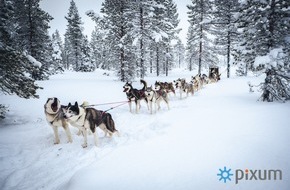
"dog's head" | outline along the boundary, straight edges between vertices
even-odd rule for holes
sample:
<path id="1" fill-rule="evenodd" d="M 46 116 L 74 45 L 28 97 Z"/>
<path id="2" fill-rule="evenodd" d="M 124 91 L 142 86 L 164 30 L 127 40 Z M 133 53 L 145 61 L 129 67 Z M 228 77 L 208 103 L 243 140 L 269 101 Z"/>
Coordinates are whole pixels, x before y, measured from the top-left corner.
<path id="1" fill-rule="evenodd" d="M 52 98 L 48 98 L 46 104 L 44 106 L 46 112 L 50 114 L 55 114 L 59 111 L 61 107 L 60 102 L 58 99 L 59 98 L 53 97 Z"/>
<path id="2" fill-rule="evenodd" d="M 157 82 L 156 80 L 155 85 L 155 90 L 158 91 L 162 89 L 162 85 L 161 82 Z"/>
<path id="3" fill-rule="evenodd" d="M 127 92 L 126 93 L 130 91 L 132 89 L 132 85 L 131 82 L 126 82 L 126 83 L 123 87 L 123 92 Z"/>
<path id="4" fill-rule="evenodd" d="M 152 84 L 151 86 L 146 88 L 144 94 L 145 92 L 145 96 L 148 97 L 152 96 L 154 93 L 154 89 L 153 91 Z"/>
<path id="5" fill-rule="evenodd" d="M 175 87 L 177 88 L 181 88 L 184 80 L 185 83 L 185 79 L 182 79 L 178 78 L 178 79 L 174 81 Z"/>
<path id="6" fill-rule="evenodd" d="M 77 102 L 76 101 L 74 105 L 73 106 L 70 102 L 67 107 L 63 108 L 64 118 L 67 119 L 68 119 L 74 116 L 78 116 L 80 112 L 80 109 Z"/>

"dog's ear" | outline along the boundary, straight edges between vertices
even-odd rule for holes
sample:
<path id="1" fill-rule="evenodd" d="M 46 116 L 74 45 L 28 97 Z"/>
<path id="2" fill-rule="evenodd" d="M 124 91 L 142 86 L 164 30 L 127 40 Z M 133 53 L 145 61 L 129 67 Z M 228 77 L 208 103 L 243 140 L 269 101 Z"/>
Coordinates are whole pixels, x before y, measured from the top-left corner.
<path id="1" fill-rule="evenodd" d="M 71 103 L 69 103 L 67 107 L 67 108 L 70 107 L 71 107 Z"/>
<path id="2" fill-rule="evenodd" d="M 76 100 L 75 105 L 77 108 L 78 106 L 78 104 Z"/>

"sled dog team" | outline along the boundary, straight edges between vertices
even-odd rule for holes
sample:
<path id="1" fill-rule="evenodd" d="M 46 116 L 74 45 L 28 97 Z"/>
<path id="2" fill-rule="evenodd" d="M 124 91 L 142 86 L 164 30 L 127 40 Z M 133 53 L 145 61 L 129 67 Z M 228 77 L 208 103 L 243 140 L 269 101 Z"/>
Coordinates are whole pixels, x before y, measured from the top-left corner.
<path id="1" fill-rule="evenodd" d="M 78 135 L 82 134 L 84 138 L 83 148 L 87 147 L 87 137 L 88 131 L 92 133 L 94 137 L 94 144 L 98 147 L 98 137 L 96 129 L 98 127 L 104 131 L 105 135 L 111 137 L 115 134 L 119 135 L 118 129 L 116 130 L 114 121 L 111 114 L 88 106 L 88 102 L 84 102 L 81 106 L 76 101 L 74 105 L 70 103 L 67 106 L 61 105 L 59 99 L 55 97 L 48 99 L 44 106 L 44 110 L 47 121 L 52 128 L 54 133 L 54 143 L 59 145 L 60 141 L 58 132 L 58 128 L 61 127 L 64 129 L 69 142 L 72 142 L 72 136 L 68 124 L 79 129 Z M 179 89 L 180 99 L 182 98 L 182 94 L 184 93 L 188 96 L 189 93 L 194 94 L 194 92 L 199 90 L 206 84 L 216 82 L 219 78 L 209 78 L 205 75 L 199 75 L 201 74 L 192 77 L 190 82 L 188 82 L 184 79 L 178 79 L 172 82 L 160 82 L 156 81 L 153 89 L 152 84 L 149 88 L 145 80 L 139 80 L 143 85 L 143 89 L 137 89 L 133 88 L 132 83 L 128 81 L 123 87 L 123 92 L 125 92 L 128 100 L 130 112 L 132 112 L 132 102 L 135 102 L 136 109 L 136 113 L 138 113 L 140 109 L 140 101 L 144 99 L 151 114 L 160 108 L 160 103 L 164 101 L 169 110 L 169 102 L 168 93 L 172 92 L 175 96 L 176 89 Z"/>

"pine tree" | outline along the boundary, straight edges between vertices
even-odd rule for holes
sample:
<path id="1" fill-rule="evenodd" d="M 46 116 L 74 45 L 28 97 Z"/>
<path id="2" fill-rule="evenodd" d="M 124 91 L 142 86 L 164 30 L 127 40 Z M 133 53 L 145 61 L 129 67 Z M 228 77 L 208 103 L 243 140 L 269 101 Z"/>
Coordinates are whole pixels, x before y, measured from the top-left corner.
<path id="1" fill-rule="evenodd" d="M 104 34 L 102 29 L 97 27 L 96 27 L 94 31 L 92 32 L 90 44 L 91 52 L 91 60 L 93 64 L 94 64 L 96 68 L 109 69 L 110 69 L 110 64 L 109 60 L 107 60 L 109 52 L 109 49 L 107 49 L 108 45 L 106 43 L 105 38 L 105 34 Z"/>
<path id="2" fill-rule="evenodd" d="M 176 34 L 180 31 L 176 28 L 179 22 L 178 17 L 176 6 L 172 0 L 156 0 L 154 7 L 154 15 L 152 20 L 153 26 L 153 43 L 151 43 L 151 48 L 154 50 L 156 74 L 158 76 L 160 75 L 160 71 L 164 72 L 167 77 L 168 72 L 171 67 L 173 62 L 173 58 L 172 47 L 171 41 L 176 38 Z"/>
<path id="3" fill-rule="evenodd" d="M 179 32 L 180 31 L 177 27 L 179 23 L 177 9 L 177 5 L 171 0 L 167 0 L 164 2 L 165 8 L 165 15 L 164 19 L 166 23 L 164 25 L 164 30 L 166 33 L 168 37 L 166 38 L 165 39 L 166 48 L 165 49 L 165 75 L 168 76 L 168 72 L 172 66 L 173 64 L 173 56 L 172 47 L 171 43 L 173 39 L 177 39 L 177 35 Z"/>
<path id="4" fill-rule="evenodd" d="M 262 89 L 263 93 L 262 96 L 264 101 L 280 100 L 285 99 L 289 99 L 289 88 L 284 88 L 289 86 L 289 78 L 287 74 L 289 71 L 289 63 L 287 63 L 287 57 L 289 57 L 289 51 L 287 51 L 289 43 L 286 38 L 290 36 L 290 22 L 289 24 L 290 14 L 289 8 L 290 6 L 290 2 L 286 0 L 268 0 L 266 1 L 249 1 L 242 5 L 244 10 L 245 11 L 241 12 L 239 27 L 242 28 L 244 41 L 240 45 L 239 49 L 241 50 L 239 55 L 241 60 L 248 64 L 252 67 L 262 69 L 265 71 L 266 75 L 265 83 L 262 83 Z M 280 59 L 282 59 L 282 64 L 276 64 Z M 264 61 L 268 56 L 271 61 Z"/>
<path id="5" fill-rule="evenodd" d="M 48 34 L 49 25 L 48 24 L 53 18 L 46 12 L 42 10 L 39 6 L 40 0 L 14 0 L 15 9 L 14 12 L 14 19 L 16 28 L 15 39 L 14 44 L 20 49 L 33 57 L 37 60 L 43 64 L 39 69 L 34 67 L 34 75 L 35 79 L 40 80 L 48 79 L 48 68 L 52 60 L 50 52 L 51 52 L 50 43 L 51 45 L 50 37 Z"/>
<path id="6" fill-rule="evenodd" d="M 78 10 L 74 1 L 72 0 L 70 3 L 69 11 L 67 16 L 65 17 L 68 22 L 66 31 L 65 36 L 65 44 L 64 46 L 66 58 L 66 62 L 69 68 L 71 65 L 74 70 L 79 71 L 81 65 L 84 61 L 83 60 L 83 56 L 82 47 L 84 39 L 84 36 L 82 32 L 83 30 L 81 18 L 79 15 Z"/>
<path id="7" fill-rule="evenodd" d="M 115 60 L 114 55 L 111 54 L 111 51 L 114 47 L 110 39 L 106 37 L 109 33 L 108 27 L 106 26 L 105 19 L 101 18 L 98 14 L 93 12 L 94 11 L 87 11 L 86 14 L 90 17 L 91 17 L 93 21 L 95 21 L 96 25 L 94 31 L 92 32 L 90 45 L 91 51 L 91 60 L 97 69 L 98 68 L 110 70 L 114 68 L 116 68 L 116 64 Z"/>
<path id="8" fill-rule="evenodd" d="M 213 12 L 214 19 L 213 19 L 210 24 L 215 27 L 214 28 L 211 33 L 215 36 L 216 40 L 215 41 L 215 45 L 219 47 L 219 51 L 221 55 L 226 55 L 227 63 L 227 76 L 229 79 L 230 75 L 230 61 L 233 50 L 232 51 L 233 47 L 237 40 L 237 29 L 235 25 L 237 19 L 235 18 L 239 10 L 239 2 L 237 1 L 220 0 L 216 0 L 214 1 L 215 9 Z"/>
<path id="9" fill-rule="evenodd" d="M 127 14 L 130 7 L 130 0 L 106 0 L 102 5 L 101 11 L 104 15 L 104 21 L 106 24 L 106 29 L 109 31 L 106 37 L 108 41 L 111 46 L 112 59 L 114 59 L 115 63 L 118 63 L 117 68 L 117 74 L 120 80 L 124 82 L 129 81 L 133 79 L 135 75 L 135 68 L 132 63 L 134 59 L 132 44 L 132 39 L 129 32 L 131 27 L 128 21 L 130 19 Z"/>
<path id="10" fill-rule="evenodd" d="M 35 84 L 33 79 L 26 74 L 31 73 L 32 65 L 26 56 L 20 50 L 14 49 L 13 41 L 11 35 L 12 34 L 11 29 L 13 24 L 10 19 L 14 17 L 14 13 L 15 7 L 13 2 L 8 0 L 0 0 L 0 54 L 0 89 L 2 93 L 7 94 L 15 94 L 23 98 L 32 98 L 30 97 L 39 98 L 35 91 L 40 88 L 40 87 Z M 0 118 L 4 118 L 7 110 L 6 106 L 0 104 Z"/>
<path id="11" fill-rule="evenodd" d="M 135 55 L 137 58 L 137 65 L 136 63 L 137 75 L 139 75 L 139 73 L 141 78 L 143 78 L 146 74 L 146 55 L 148 54 L 150 42 L 152 35 L 153 30 L 152 29 L 152 23 L 153 11 L 152 6 L 154 6 L 154 1 L 152 0 L 145 0 L 141 1 L 140 0 L 136 1 L 132 1 L 131 8 L 130 6 L 130 10 L 128 13 L 132 19 L 133 20 L 130 20 L 132 26 L 130 32 L 131 37 L 132 36 L 133 40 L 132 45 L 137 47 L 136 48 Z"/>
<path id="12" fill-rule="evenodd" d="M 91 61 L 90 54 L 91 56 L 91 49 L 89 45 L 88 37 L 86 36 L 84 36 L 81 46 L 81 54 L 82 52 L 81 63 L 79 69 L 79 71 L 86 72 L 91 72 L 95 70 L 95 66 L 94 65 Z"/>
<path id="13" fill-rule="evenodd" d="M 56 73 L 64 71 L 63 51 L 64 51 L 63 47 L 63 43 L 58 30 L 56 30 L 52 35 L 52 40 L 53 56 L 52 54 L 53 60 L 53 64 L 51 64 L 50 69 L 52 69 L 52 71 Z"/>
<path id="14" fill-rule="evenodd" d="M 192 64 L 198 65 L 198 73 L 200 74 L 202 68 L 207 68 L 208 66 L 212 66 L 216 65 L 218 61 L 216 53 L 213 47 L 213 41 L 209 38 L 210 30 L 210 23 L 212 19 L 212 14 L 211 16 L 212 8 L 209 0 L 192 0 L 192 5 L 188 5 L 187 7 L 189 10 L 188 14 L 190 25 L 188 32 L 187 39 L 187 58 L 190 62 L 189 66 L 190 70 L 193 68 Z"/>
<path id="15" fill-rule="evenodd" d="M 176 65 L 175 66 L 175 67 L 180 68 L 181 68 L 182 63 L 184 62 L 185 54 L 185 48 L 183 44 L 180 39 L 178 39 L 176 44 L 175 44 L 173 48 L 174 62 L 178 64 Z"/>

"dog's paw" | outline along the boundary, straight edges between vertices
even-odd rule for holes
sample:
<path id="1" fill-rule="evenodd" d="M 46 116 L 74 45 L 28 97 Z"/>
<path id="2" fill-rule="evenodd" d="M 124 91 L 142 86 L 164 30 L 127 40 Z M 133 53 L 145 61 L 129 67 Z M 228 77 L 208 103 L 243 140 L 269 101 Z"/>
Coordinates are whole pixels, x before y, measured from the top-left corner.
<path id="1" fill-rule="evenodd" d="M 87 143 L 85 143 L 81 146 L 84 148 L 88 147 L 87 146 Z"/>
<path id="2" fill-rule="evenodd" d="M 60 144 L 60 141 L 55 141 L 54 144 L 57 145 L 55 144 Z"/>

